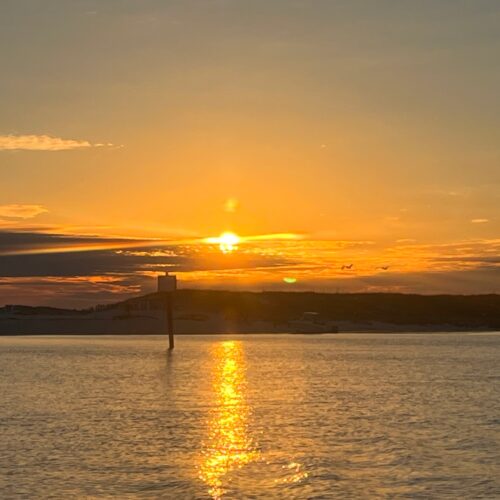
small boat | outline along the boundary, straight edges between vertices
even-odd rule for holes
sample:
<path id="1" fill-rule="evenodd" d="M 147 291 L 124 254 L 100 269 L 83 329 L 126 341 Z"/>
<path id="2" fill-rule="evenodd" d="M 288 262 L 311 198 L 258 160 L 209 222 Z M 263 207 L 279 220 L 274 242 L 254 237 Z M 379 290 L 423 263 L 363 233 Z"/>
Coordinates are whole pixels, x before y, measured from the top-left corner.
<path id="1" fill-rule="evenodd" d="M 304 312 L 301 318 L 297 320 L 293 320 L 289 322 L 291 333 L 315 334 L 328 333 L 338 333 L 338 327 L 332 323 L 321 319 L 320 314 L 316 312 Z"/>

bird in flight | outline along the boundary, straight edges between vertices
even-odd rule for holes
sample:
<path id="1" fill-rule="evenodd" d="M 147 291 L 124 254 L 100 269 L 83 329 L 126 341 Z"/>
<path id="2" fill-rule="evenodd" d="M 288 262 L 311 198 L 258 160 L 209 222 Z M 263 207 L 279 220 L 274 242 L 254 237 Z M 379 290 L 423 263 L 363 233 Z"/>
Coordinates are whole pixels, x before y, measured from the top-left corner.
<path id="1" fill-rule="evenodd" d="M 342 265 L 341 270 L 349 269 L 347 270 L 349 270 L 353 268 L 353 264 L 352 263 L 348 265 Z"/>
<path id="2" fill-rule="evenodd" d="M 389 266 L 380 266 L 378 269 L 385 271 L 387 271 L 389 268 Z"/>

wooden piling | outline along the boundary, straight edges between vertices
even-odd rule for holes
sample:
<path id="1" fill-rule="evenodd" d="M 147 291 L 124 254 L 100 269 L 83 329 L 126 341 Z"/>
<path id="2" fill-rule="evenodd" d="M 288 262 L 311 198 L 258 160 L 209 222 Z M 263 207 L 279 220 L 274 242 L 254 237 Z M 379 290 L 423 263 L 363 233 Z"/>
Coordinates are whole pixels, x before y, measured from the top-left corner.
<path id="1" fill-rule="evenodd" d="M 166 319 L 167 331 L 169 339 L 169 350 L 174 349 L 174 338 L 173 315 L 173 293 L 169 291 L 166 295 Z"/>
<path id="2" fill-rule="evenodd" d="M 177 279 L 175 275 L 171 275 L 167 272 L 162 276 L 158 276 L 158 292 L 164 296 L 165 302 L 165 320 L 169 341 L 169 350 L 174 350 L 174 338 L 173 315 L 173 301 L 174 293 L 177 287 Z"/>

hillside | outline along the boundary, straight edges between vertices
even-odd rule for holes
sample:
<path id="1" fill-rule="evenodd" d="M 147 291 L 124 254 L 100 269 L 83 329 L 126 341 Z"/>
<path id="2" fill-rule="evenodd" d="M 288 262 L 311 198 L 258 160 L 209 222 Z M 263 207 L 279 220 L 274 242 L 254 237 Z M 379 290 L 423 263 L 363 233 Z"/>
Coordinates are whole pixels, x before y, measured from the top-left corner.
<path id="1" fill-rule="evenodd" d="M 180 290 L 176 292 L 175 303 L 176 310 L 205 314 L 219 314 L 244 321 L 264 321 L 281 322 L 296 319 L 305 311 L 314 311 L 320 313 L 323 318 L 334 321 L 349 321 L 354 322 L 373 321 L 397 324 L 429 324 L 433 325 L 446 324 L 465 327 L 486 326 L 490 328 L 500 328 L 500 295 L 477 295 L 473 296 L 445 295 L 430 296 L 397 294 L 335 294 L 304 292 L 243 292 L 188 290 Z M 158 300 L 158 293 L 147 296 L 152 300 Z M 141 298 L 124 302 L 132 304 Z"/>
<path id="2" fill-rule="evenodd" d="M 336 324 L 340 331 L 418 331 L 473 330 L 500 330 L 500 295 L 482 295 L 470 296 L 448 295 L 430 296 L 395 294 L 334 294 L 303 292 L 240 292 L 197 290 L 177 290 L 174 301 L 174 313 L 177 333 L 239 332 L 290 332 L 289 322 L 300 318 L 304 312 L 318 312 L 322 320 Z M 48 307 L 6 306 L 0 309 L 0 334 L 49 333 L 164 333 L 164 302 L 161 294 L 154 293 L 111 304 L 97 306 L 89 310 L 70 310 Z"/>

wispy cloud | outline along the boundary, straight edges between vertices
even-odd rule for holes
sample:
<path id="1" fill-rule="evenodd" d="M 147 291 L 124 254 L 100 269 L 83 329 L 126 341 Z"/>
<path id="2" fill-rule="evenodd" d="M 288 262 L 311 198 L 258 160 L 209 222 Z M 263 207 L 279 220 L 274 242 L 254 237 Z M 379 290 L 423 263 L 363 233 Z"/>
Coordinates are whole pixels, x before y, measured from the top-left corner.
<path id="1" fill-rule="evenodd" d="M 72 276 L 62 277 L 58 276 L 34 277 L 6 277 L 0 276 L 0 292 L 2 297 L 9 298 L 8 302 L 17 303 L 43 305 L 51 305 L 81 308 L 103 302 L 122 300 L 140 294 L 143 283 L 149 279 L 136 276 L 118 275 L 111 276 L 99 275 L 93 276 Z"/>
<path id="2" fill-rule="evenodd" d="M 482 218 L 471 219 L 471 223 L 477 224 L 481 224 L 488 223 L 490 219 Z"/>
<path id="3" fill-rule="evenodd" d="M 10 134 L 8 135 L 0 135 L 0 151 L 18 151 L 22 150 L 35 151 L 59 151 L 85 149 L 99 147 L 113 147 L 114 145 L 110 143 L 92 143 L 86 140 L 68 139 L 46 135 L 16 135 Z"/>
<path id="4" fill-rule="evenodd" d="M 0 205 L 0 217 L 3 217 L 19 219 L 29 219 L 48 212 L 46 208 L 41 205 L 35 204 L 9 204 L 5 205 Z"/>

